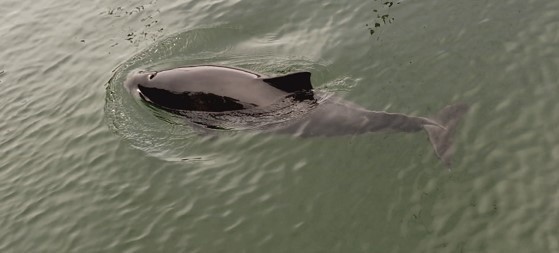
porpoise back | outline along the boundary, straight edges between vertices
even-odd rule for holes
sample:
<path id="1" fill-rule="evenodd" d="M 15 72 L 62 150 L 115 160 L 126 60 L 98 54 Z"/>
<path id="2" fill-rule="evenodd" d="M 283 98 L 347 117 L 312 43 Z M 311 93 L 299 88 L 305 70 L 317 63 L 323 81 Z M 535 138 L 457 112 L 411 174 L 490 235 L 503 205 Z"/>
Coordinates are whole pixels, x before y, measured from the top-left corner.
<path id="1" fill-rule="evenodd" d="M 292 93 L 299 91 L 311 91 L 310 72 L 300 72 L 278 77 L 270 78 L 245 70 L 227 67 L 205 65 L 179 68 L 155 72 L 140 72 L 132 74 L 125 83 L 126 88 L 133 93 L 137 93 L 143 100 L 164 109 L 175 110 L 183 110 L 217 112 L 240 110 L 268 106 Z"/>
<path id="2" fill-rule="evenodd" d="M 243 122 L 244 128 L 248 128 L 303 137 L 320 136 L 350 135 L 388 130 L 404 132 L 414 132 L 425 130 L 437 156 L 450 169 L 453 153 L 452 136 L 459 121 L 468 110 L 468 106 L 464 104 L 451 105 L 444 108 L 433 118 L 415 117 L 402 114 L 368 110 L 337 97 L 319 100 L 319 95 L 313 91 L 309 72 L 299 72 L 276 77 L 268 77 L 242 69 L 220 66 L 202 65 L 152 72 L 146 71 L 130 74 L 124 84 L 133 95 L 152 105 L 175 114 L 184 116 L 187 120 L 210 129 L 226 129 L 229 122 Z"/>

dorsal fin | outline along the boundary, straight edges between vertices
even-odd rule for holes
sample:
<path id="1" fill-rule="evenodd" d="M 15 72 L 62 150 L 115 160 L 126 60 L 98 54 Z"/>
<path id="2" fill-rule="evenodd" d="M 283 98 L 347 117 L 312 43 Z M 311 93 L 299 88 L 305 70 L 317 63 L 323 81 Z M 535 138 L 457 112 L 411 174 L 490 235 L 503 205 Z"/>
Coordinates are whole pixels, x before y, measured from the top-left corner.
<path id="1" fill-rule="evenodd" d="M 265 82 L 271 85 L 276 88 L 286 92 L 291 93 L 299 91 L 307 91 L 313 89 L 310 78 L 311 74 L 310 72 L 296 72 L 298 73 L 287 74 L 287 75 L 270 78 L 261 79 Z"/>

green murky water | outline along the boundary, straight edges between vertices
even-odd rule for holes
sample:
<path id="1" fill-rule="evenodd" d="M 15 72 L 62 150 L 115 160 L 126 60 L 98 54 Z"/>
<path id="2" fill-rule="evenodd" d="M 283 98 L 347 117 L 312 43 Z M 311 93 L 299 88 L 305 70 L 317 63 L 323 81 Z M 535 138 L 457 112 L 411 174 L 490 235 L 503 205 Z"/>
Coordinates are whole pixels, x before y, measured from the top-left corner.
<path id="1" fill-rule="evenodd" d="M 559 252 L 559 130 L 559 71 L 559 2 L 542 0 L 468 1 L 411 1 L 389 2 L 369 0 L 343 1 L 106 1 L 25 1 L 0 0 L 0 226 L 0 252 L 427 252 Z M 220 63 L 272 74 L 310 69 L 316 89 L 331 91 L 369 109 L 429 116 L 447 104 L 462 101 L 471 106 L 456 137 L 457 151 L 454 169 L 449 172 L 436 159 L 424 134 L 368 134 L 349 137 L 294 139 L 271 135 L 233 133 L 207 137 L 153 116 L 108 83 L 118 67 L 187 65 L 185 64 Z"/>

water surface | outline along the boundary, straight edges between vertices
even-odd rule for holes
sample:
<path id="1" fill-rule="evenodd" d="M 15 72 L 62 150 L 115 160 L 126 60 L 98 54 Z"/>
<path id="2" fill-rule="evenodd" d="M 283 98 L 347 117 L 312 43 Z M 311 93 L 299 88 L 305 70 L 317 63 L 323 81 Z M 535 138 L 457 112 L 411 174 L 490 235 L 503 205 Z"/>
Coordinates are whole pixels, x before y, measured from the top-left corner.
<path id="1" fill-rule="evenodd" d="M 0 203 L 0 252 L 459 252 L 559 252 L 559 177 L 555 171 L 559 160 L 559 105 L 556 101 L 559 76 L 559 2 L 538 0 L 474 1 L 406 1 L 386 3 L 379 0 L 329 1 L 105 1 L 2 1 L 0 5 L 0 102 Z M 367 108 L 425 116 L 452 102 L 463 101 L 472 107 L 456 137 L 456 165 L 450 172 L 436 159 L 424 134 L 371 134 L 349 137 L 298 139 L 254 133 L 226 133 L 208 137 L 159 118 L 109 84 L 120 68 L 132 69 L 141 66 L 158 67 L 207 63 L 218 63 L 248 68 L 271 75 L 309 69 L 315 88 L 333 92 Z"/>

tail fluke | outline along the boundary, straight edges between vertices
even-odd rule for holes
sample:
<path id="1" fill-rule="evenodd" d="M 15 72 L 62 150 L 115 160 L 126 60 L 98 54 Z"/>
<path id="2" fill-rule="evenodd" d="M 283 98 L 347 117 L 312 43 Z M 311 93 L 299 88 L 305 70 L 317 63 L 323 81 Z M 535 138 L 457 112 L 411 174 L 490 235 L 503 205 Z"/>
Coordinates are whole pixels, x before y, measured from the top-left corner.
<path id="1" fill-rule="evenodd" d="M 433 119 L 445 128 L 435 125 L 423 125 L 429 137 L 429 139 L 437 156 L 445 165 L 449 170 L 452 165 L 452 157 L 454 150 L 453 142 L 452 138 L 460 120 L 469 108 L 466 104 L 455 104 L 444 107 Z"/>

